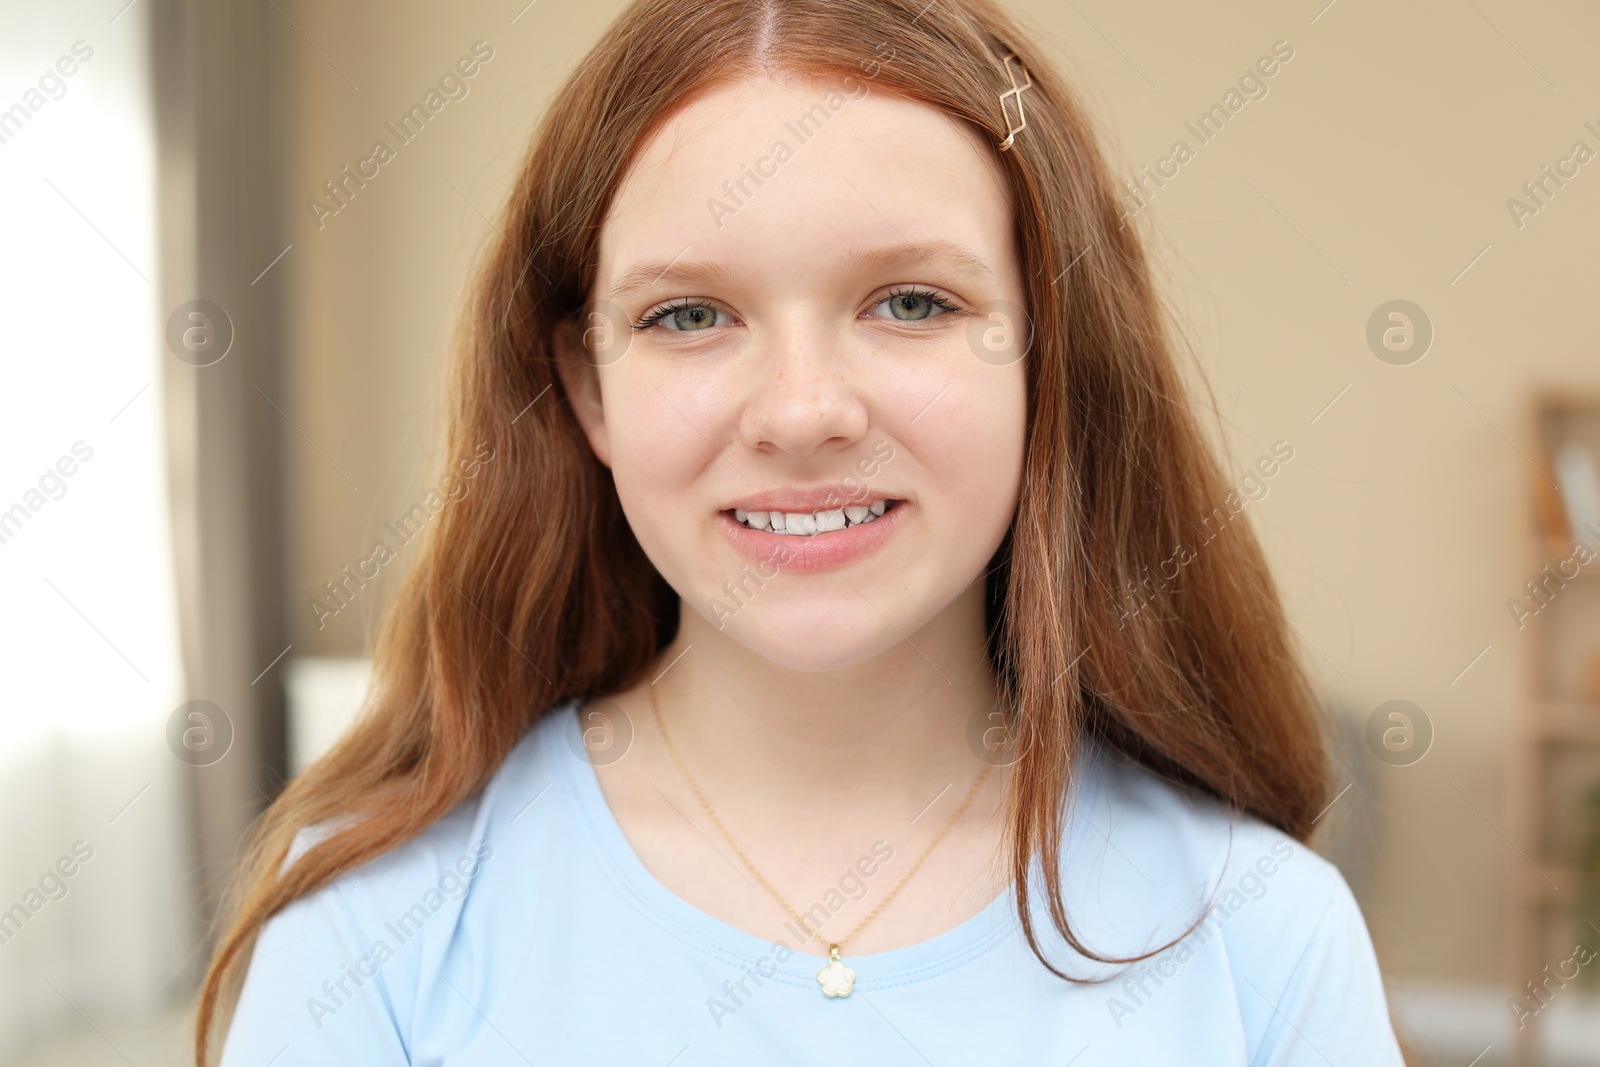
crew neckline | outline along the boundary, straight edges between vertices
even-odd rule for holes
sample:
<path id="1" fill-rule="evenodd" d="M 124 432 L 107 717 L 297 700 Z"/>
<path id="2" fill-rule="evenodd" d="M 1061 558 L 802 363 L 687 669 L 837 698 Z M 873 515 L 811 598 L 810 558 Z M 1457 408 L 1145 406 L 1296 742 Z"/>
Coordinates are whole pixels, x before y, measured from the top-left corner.
<path id="1" fill-rule="evenodd" d="M 773 957 L 778 940 L 766 940 L 729 923 L 684 900 L 656 878 L 637 855 L 609 805 L 591 761 L 575 755 L 585 751 L 575 698 L 554 711 L 567 751 L 556 758 L 573 807 L 614 885 L 639 913 L 674 938 L 701 953 L 740 969 L 760 961 L 764 975 L 773 967 L 778 973 L 768 980 L 813 989 L 817 987 L 816 971 L 827 962 L 826 952 L 816 953 L 816 944 L 797 945 L 787 930 L 781 940 L 795 953 L 781 965 Z M 841 954 L 846 964 L 857 971 L 855 988 L 868 993 L 912 984 L 952 971 L 994 948 L 1017 927 L 1014 881 L 1010 881 L 984 908 L 952 928 L 920 942 L 871 954 Z"/>

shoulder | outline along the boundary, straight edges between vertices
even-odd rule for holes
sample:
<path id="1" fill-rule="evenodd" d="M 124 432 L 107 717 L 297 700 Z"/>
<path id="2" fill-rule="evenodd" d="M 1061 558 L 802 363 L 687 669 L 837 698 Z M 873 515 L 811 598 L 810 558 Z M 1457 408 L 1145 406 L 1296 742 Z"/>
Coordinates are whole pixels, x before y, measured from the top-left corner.
<path id="1" fill-rule="evenodd" d="M 1079 789 L 1069 810 L 1069 846 L 1081 861 L 1077 875 L 1098 875 L 1094 880 L 1121 887 L 1128 901 L 1197 916 L 1199 909 L 1215 907 L 1216 916 L 1234 925 L 1241 934 L 1254 927 L 1270 928 L 1280 949 L 1286 937 L 1312 934 L 1329 908 L 1343 903 L 1350 891 L 1338 869 L 1310 847 L 1265 822 L 1235 810 L 1208 794 L 1165 778 L 1119 754 L 1096 744 L 1084 747 Z M 1160 932 L 1163 942 L 1185 927 L 1167 924 Z"/>
<path id="2" fill-rule="evenodd" d="M 414 837 L 374 857 L 338 877 L 326 890 L 343 894 L 359 915 L 385 914 L 384 907 L 437 889 L 446 899 L 460 899 L 468 893 L 479 870 L 493 864 L 495 857 L 492 832 L 511 820 L 539 793 L 527 791 L 534 782 L 548 784 L 552 752 L 562 743 L 563 725 L 559 711 L 570 711 L 570 702 L 554 706 L 525 733 L 483 786 Z M 343 820 L 306 828 L 297 835 L 284 862 L 285 869 L 344 825 Z"/>
<path id="3" fill-rule="evenodd" d="M 483 787 L 412 839 L 340 873 L 329 884 L 290 903 L 268 921 L 257 940 L 224 1049 L 223 1067 L 265 1050 L 269 1056 L 289 1041 L 299 1048 L 316 1048 L 345 1062 L 363 1061 L 374 1049 L 387 1048 L 403 1056 L 411 1041 L 414 1006 L 465 926 L 475 921 L 470 910 L 486 879 L 514 860 L 504 847 L 504 828 L 549 784 L 548 769 L 565 728 L 557 713 L 571 705 L 556 705 L 519 742 Z M 284 862 L 285 869 L 337 830 L 341 822 L 306 827 L 295 839 Z"/>
<path id="4" fill-rule="evenodd" d="M 1114 752 L 1091 746 L 1086 754 L 1063 850 L 1063 883 L 1073 898 L 1068 901 L 1069 920 L 1083 915 L 1098 938 L 1089 944 L 1108 956 L 1163 950 L 1131 969 L 1135 983 L 1120 1007 L 1129 1015 L 1141 1010 L 1140 995 L 1190 969 L 1232 982 L 1238 1019 L 1255 1063 L 1300 1063 L 1308 1041 L 1328 1055 L 1343 1054 L 1346 1062 L 1400 1064 L 1377 961 L 1359 906 L 1339 869 L 1302 842 L 1199 791 L 1170 781 Z M 1121 973 L 1109 965 L 1101 973 Z"/>
<path id="5" fill-rule="evenodd" d="M 413 838 L 378 855 L 343 875 L 335 884 L 371 903 L 391 897 L 401 887 L 425 886 L 454 871 L 458 876 L 471 878 L 462 869 L 483 866 L 493 859 L 494 850 L 488 839 L 492 829 L 520 815 L 530 801 L 540 796 L 540 786 L 550 784 L 555 753 L 565 744 L 573 702 L 567 701 L 552 706 L 522 737 L 483 786 Z M 345 824 L 341 821 L 307 828 L 297 835 L 284 862 L 285 869 Z M 478 860 L 474 863 L 463 862 L 464 857 Z"/>

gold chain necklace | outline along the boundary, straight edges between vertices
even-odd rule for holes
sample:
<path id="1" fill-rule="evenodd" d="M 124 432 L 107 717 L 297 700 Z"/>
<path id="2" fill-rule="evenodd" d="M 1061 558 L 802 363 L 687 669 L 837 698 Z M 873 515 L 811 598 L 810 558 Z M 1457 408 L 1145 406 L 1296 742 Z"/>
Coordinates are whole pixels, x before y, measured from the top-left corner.
<path id="1" fill-rule="evenodd" d="M 975 798 L 993 764 L 985 760 L 984 765 L 961 803 L 902 878 L 852 930 L 837 941 L 829 943 L 829 963 L 817 973 L 817 979 L 827 997 L 849 997 L 857 973 L 840 960 L 840 949 L 874 918 L 896 896 Z M 667 730 L 653 682 L 650 693 L 655 719 L 670 753 L 694 795 L 730 846 L 763 887 L 778 901 L 809 936 L 821 937 L 764 876 L 740 847 L 715 813 L 680 756 Z"/>

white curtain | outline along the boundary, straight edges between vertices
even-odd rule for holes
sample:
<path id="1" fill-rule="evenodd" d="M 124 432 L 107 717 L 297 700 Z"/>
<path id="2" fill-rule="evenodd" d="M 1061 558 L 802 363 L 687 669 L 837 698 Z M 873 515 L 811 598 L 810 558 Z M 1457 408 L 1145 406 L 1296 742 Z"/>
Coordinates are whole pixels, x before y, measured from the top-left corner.
<path id="1" fill-rule="evenodd" d="M 187 988 L 184 796 L 189 771 L 168 748 L 165 723 L 182 699 L 163 446 L 160 374 L 163 324 L 157 290 L 155 163 L 145 4 L 68 2 L 0 8 L 0 351 L 0 1059 L 59 1032 L 93 1026 L 113 1041 Z"/>

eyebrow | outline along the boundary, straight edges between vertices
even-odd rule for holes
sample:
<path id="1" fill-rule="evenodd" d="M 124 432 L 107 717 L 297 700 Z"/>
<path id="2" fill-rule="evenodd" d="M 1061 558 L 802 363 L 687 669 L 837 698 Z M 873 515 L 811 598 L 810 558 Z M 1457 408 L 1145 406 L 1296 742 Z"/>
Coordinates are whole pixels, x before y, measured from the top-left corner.
<path id="1" fill-rule="evenodd" d="M 729 272 L 718 264 L 710 262 L 680 262 L 675 260 L 669 263 L 646 263 L 637 265 L 622 274 L 610 290 L 610 297 L 615 298 L 646 288 L 660 281 L 684 283 L 725 280 Z"/>
<path id="2" fill-rule="evenodd" d="M 927 264 L 943 277 L 942 267 L 958 273 L 976 274 L 993 280 L 995 273 L 980 256 L 954 242 L 942 238 L 919 243 L 911 242 L 892 244 L 869 249 L 851 249 L 846 258 L 847 267 L 857 270 L 882 270 L 903 266 Z M 733 273 L 716 262 L 676 261 L 666 263 L 646 263 L 637 265 L 624 272 L 610 289 L 610 296 L 614 299 L 661 282 L 686 283 L 724 281 Z"/>
<path id="3" fill-rule="evenodd" d="M 957 243 L 942 238 L 920 243 L 907 242 L 868 250 L 854 249 L 846 258 L 849 266 L 865 269 L 886 269 L 899 266 L 927 263 L 939 272 L 941 264 L 955 272 L 975 274 L 991 279 L 995 278 L 994 272 L 981 257 Z"/>

